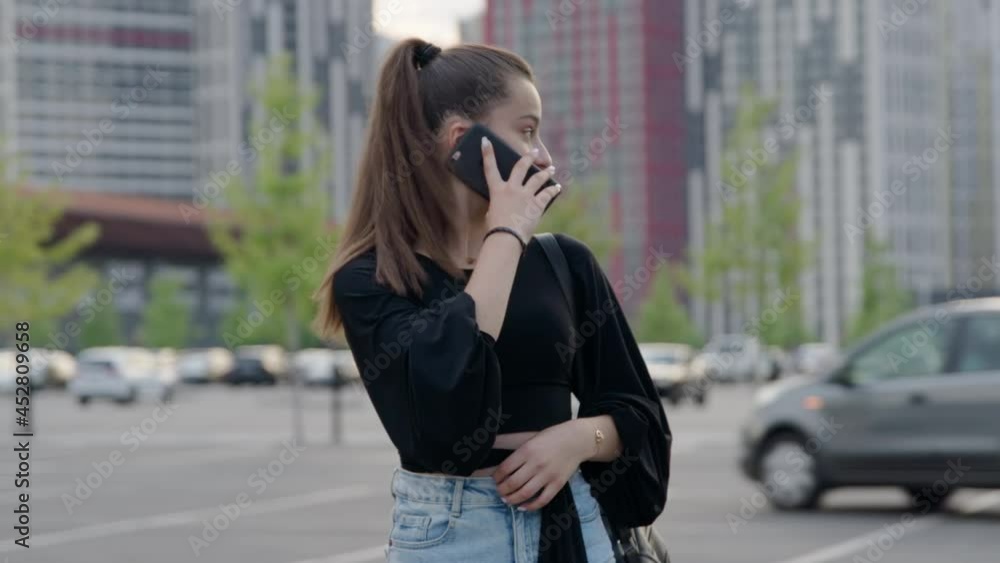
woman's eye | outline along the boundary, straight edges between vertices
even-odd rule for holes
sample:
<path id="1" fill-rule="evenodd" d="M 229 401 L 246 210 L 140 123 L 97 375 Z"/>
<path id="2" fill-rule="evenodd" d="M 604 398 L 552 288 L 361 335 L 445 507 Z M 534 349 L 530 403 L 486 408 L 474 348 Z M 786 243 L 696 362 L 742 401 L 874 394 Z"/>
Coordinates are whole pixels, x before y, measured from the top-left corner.
<path id="1" fill-rule="evenodd" d="M 536 130 L 533 128 L 528 128 L 524 130 L 524 134 L 526 134 L 531 139 L 534 135 Z"/>

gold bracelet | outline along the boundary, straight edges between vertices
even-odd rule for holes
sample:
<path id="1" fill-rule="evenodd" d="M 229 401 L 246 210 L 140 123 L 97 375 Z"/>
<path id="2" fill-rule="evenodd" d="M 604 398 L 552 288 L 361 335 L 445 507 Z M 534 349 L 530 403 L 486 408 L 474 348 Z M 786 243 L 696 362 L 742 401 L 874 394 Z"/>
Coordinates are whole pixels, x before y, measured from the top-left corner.
<path id="1" fill-rule="evenodd" d="M 595 424 L 593 424 L 595 432 L 595 451 L 594 456 L 595 458 L 599 455 L 600 451 L 600 446 L 604 439 L 604 435 L 601 429 Z"/>

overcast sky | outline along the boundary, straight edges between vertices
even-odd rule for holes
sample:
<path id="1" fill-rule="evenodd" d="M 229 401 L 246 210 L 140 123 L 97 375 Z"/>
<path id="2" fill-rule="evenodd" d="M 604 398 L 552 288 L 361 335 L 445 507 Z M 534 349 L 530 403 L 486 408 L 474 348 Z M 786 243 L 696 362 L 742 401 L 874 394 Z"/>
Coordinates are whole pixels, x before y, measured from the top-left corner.
<path id="1" fill-rule="evenodd" d="M 457 43 L 459 38 L 457 26 L 459 19 L 484 11 L 486 0 L 375 0 L 373 8 L 374 26 L 379 33 L 395 38 L 404 38 L 410 36 L 416 36 L 444 47 Z"/>

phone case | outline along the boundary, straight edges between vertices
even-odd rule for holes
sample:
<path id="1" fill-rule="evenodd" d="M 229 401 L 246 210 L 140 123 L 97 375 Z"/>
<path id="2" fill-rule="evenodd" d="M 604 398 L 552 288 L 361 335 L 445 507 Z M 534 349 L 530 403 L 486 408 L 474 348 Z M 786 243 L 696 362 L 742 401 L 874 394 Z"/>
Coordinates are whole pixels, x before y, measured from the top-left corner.
<path id="1" fill-rule="evenodd" d="M 514 150 L 488 128 L 481 124 L 475 124 L 459 141 L 450 156 L 448 163 L 452 173 L 475 192 L 488 201 L 489 197 L 489 190 L 483 166 L 481 140 L 484 136 L 491 140 L 493 145 L 499 173 L 504 180 L 508 179 L 513 168 L 522 156 Z M 537 166 L 531 165 L 525 177 L 525 181 L 535 174 L 541 171 Z M 551 177 L 543 185 L 537 193 L 549 186 L 557 184 Z M 546 209 L 559 197 L 550 201 Z"/>

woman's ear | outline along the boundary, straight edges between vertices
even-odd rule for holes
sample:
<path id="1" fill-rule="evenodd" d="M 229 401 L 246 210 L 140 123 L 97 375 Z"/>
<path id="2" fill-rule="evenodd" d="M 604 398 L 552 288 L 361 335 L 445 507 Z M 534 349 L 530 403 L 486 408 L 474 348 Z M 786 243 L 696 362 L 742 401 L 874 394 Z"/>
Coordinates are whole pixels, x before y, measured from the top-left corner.
<path id="1" fill-rule="evenodd" d="M 466 118 L 458 116 L 450 116 L 444 120 L 441 128 L 442 134 L 442 140 L 449 152 L 456 146 L 459 140 L 473 125 L 471 121 Z"/>

